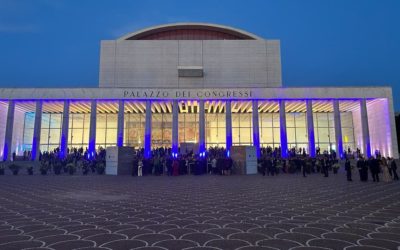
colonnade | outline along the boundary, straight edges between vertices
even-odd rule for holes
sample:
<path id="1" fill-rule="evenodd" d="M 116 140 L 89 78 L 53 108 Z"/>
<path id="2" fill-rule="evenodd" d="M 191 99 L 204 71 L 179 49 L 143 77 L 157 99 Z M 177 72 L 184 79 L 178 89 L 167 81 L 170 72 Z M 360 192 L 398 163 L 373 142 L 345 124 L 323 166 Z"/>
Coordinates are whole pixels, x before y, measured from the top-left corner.
<path id="1" fill-rule="evenodd" d="M 15 100 L 8 101 L 8 109 L 5 133 L 3 155 L 4 160 L 10 160 L 13 152 L 12 147 L 13 130 L 15 107 Z M 40 137 L 42 114 L 42 100 L 36 100 L 34 128 L 32 146 L 32 160 L 38 160 L 40 145 Z M 362 131 L 362 150 L 368 158 L 371 154 L 370 138 L 368 123 L 368 117 L 366 99 L 359 99 L 360 104 Z M 70 100 L 64 100 L 63 107 L 63 119 L 61 131 L 60 150 L 62 156 L 66 155 L 68 146 L 69 116 L 70 104 Z M 315 141 L 312 100 L 306 100 L 306 112 L 309 152 L 310 156 L 315 156 Z M 333 100 L 334 124 L 336 141 L 337 157 L 341 159 L 343 151 L 342 133 L 340 117 L 339 100 Z M 144 148 L 145 156 L 149 157 L 151 153 L 152 119 L 151 100 L 146 100 Z M 288 147 L 287 138 L 286 123 L 285 100 L 279 100 L 280 137 L 282 157 L 287 157 Z M 96 149 L 96 128 L 97 100 L 92 100 L 90 110 L 89 148 L 89 153 L 94 153 Z M 178 153 L 179 144 L 178 139 L 178 119 L 179 111 L 178 100 L 172 100 L 172 143 L 171 147 L 173 153 Z M 205 131 L 205 104 L 204 100 L 199 100 L 199 152 L 203 152 L 206 150 Z M 231 101 L 227 99 L 225 112 L 226 116 L 226 149 L 229 150 L 232 146 L 232 114 Z M 122 146 L 124 137 L 124 100 L 119 100 L 118 105 L 119 109 L 118 113 L 117 146 Z M 252 112 L 253 136 L 253 145 L 256 147 L 258 155 L 260 153 L 259 112 Z M 258 100 L 252 100 L 252 110 L 258 110 Z"/>

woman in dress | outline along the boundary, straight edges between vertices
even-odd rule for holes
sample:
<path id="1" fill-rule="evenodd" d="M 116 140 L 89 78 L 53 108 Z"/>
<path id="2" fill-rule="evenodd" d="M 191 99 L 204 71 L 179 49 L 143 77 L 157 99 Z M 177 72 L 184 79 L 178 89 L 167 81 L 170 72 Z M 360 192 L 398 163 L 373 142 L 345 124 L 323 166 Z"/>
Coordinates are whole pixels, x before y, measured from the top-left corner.
<path id="1" fill-rule="evenodd" d="M 392 180 L 392 179 L 389 173 L 388 163 L 385 157 L 382 157 L 381 161 L 380 162 L 381 171 L 383 176 L 382 180 L 385 182 L 391 182 Z"/>

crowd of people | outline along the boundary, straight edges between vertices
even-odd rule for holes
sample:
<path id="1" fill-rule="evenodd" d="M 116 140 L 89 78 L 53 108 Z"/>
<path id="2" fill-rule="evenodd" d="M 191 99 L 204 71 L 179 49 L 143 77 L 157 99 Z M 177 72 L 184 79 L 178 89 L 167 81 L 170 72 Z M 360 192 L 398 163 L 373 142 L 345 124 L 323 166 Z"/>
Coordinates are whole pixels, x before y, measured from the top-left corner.
<path id="1" fill-rule="evenodd" d="M 134 158 L 132 166 L 132 175 L 136 176 L 157 175 L 167 175 L 172 176 L 192 174 L 197 175 L 207 174 L 226 175 L 230 175 L 235 172 L 235 163 L 224 148 L 212 147 L 207 150 L 204 154 L 196 154 L 192 151 L 177 155 L 173 154 L 171 148 L 161 148 L 153 149 L 150 157 L 144 157 L 144 149 L 134 149 Z M 258 172 L 264 176 L 273 176 L 283 173 L 299 173 L 306 177 L 310 174 L 321 174 L 325 177 L 328 177 L 330 172 L 336 174 L 340 168 L 340 163 L 337 159 L 335 150 L 321 152 L 317 146 L 316 151 L 316 157 L 310 157 L 304 148 L 292 148 L 288 150 L 288 157 L 283 158 L 279 147 L 277 148 L 266 147 L 261 149 L 257 164 Z M 361 181 L 368 181 L 369 172 L 374 182 L 384 181 L 399 180 L 396 162 L 391 158 L 382 157 L 378 150 L 374 156 L 367 159 L 361 155 L 359 148 L 354 153 L 349 149 L 342 153 L 345 159 L 344 168 L 346 175 L 348 181 L 353 181 L 353 172 L 358 171 Z M 95 172 L 99 166 L 105 168 L 106 162 L 106 150 L 101 148 L 90 154 L 87 148 L 74 148 L 68 149 L 66 157 L 60 157 L 61 151 L 57 148 L 49 152 L 40 152 L 39 157 L 42 166 L 47 166 L 50 171 L 57 166 L 62 166 L 71 165 L 78 170 L 81 169 L 83 173 L 90 171 Z M 25 151 L 23 155 L 23 159 L 30 159 L 30 151 Z"/>

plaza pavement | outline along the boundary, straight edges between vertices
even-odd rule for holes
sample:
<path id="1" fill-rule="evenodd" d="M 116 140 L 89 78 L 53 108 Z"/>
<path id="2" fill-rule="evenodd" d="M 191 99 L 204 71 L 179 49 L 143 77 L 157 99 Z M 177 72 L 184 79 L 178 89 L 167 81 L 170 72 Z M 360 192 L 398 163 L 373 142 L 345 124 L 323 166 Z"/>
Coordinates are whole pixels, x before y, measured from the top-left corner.
<path id="1" fill-rule="evenodd" d="M 82 175 L 44 176 L 39 175 L 29 176 L 25 175 L 13 176 L 8 174 L 0 177 L 0 249 L 140 249 L 238 249 L 243 250 L 262 249 L 397 249 L 400 245 L 400 182 L 384 183 L 361 183 L 355 175 L 353 183 L 348 183 L 343 173 L 325 178 L 318 174 L 311 175 L 306 178 L 296 174 L 290 175 L 286 174 L 273 177 L 251 176 L 151 176 L 147 177 Z"/>

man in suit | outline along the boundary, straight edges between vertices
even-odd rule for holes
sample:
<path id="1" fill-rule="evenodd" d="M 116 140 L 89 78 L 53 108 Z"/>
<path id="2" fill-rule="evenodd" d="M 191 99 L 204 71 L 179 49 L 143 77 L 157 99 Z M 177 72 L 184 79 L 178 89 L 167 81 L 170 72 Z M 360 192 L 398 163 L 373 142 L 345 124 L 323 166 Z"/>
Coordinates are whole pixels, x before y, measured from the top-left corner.
<path id="1" fill-rule="evenodd" d="M 347 157 L 346 160 L 345 165 L 345 169 L 347 177 L 347 181 L 352 181 L 352 174 L 350 161 Z"/>
<path id="2" fill-rule="evenodd" d="M 380 173 L 379 166 L 379 162 L 378 160 L 374 158 L 370 158 L 368 162 L 368 164 L 370 168 L 371 174 L 374 182 L 379 182 L 379 171 Z"/>

